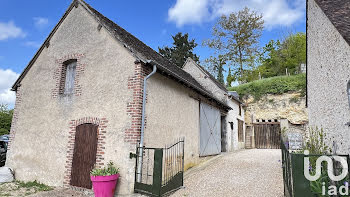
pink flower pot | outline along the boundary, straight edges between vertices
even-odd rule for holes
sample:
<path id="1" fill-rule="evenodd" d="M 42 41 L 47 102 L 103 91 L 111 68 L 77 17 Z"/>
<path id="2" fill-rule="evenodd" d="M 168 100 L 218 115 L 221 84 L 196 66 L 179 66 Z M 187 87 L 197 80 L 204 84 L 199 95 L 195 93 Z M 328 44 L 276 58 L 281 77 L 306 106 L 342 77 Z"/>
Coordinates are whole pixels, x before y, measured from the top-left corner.
<path id="1" fill-rule="evenodd" d="M 117 182 L 118 178 L 119 178 L 119 174 L 114 174 L 116 175 L 104 176 L 91 176 L 92 186 L 93 184 L 93 189 L 95 196 L 96 197 L 113 197 L 114 195 Z"/>

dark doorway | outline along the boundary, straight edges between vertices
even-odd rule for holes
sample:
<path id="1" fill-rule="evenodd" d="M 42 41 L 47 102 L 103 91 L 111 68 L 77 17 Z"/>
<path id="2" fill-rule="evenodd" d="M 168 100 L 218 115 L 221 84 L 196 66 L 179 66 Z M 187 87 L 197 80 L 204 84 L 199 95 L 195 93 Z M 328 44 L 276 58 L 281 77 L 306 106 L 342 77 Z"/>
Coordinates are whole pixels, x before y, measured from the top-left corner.
<path id="1" fill-rule="evenodd" d="M 221 152 L 227 152 L 227 131 L 226 116 L 221 116 Z"/>
<path id="2" fill-rule="evenodd" d="M 72 165 L 71 178 L 70 185 L 80 187 L 91 189 L 92 185 L 90 179 L 90 172 L 94 166 L 96 161 L 97 141 L 97 136 L 98 126 L 93 124 L 83 124 L 76 127 L 75 141 L 73 157 Z"/>

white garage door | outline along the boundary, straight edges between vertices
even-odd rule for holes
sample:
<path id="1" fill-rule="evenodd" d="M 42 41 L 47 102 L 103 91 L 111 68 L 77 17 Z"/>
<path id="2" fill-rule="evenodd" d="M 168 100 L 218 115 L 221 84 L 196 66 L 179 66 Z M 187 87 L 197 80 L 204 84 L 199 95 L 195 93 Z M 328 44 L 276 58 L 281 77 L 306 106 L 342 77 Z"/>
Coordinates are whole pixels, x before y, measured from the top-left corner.
<path id="1" fill-rule="evenodd" d="M 221 116 L 220 111 L 216 108 L 209 105 L 205 103 L 201 103 L 200 106 L 200 156 L 203 156 L 219 154 L 221 151 L 221 130 L 220 132 Z"/>

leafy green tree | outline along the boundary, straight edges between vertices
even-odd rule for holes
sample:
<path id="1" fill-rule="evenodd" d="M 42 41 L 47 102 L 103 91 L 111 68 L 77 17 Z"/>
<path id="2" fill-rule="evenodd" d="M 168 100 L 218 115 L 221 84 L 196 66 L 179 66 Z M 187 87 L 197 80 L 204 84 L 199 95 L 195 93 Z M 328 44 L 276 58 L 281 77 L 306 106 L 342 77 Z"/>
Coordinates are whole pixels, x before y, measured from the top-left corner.
<path id="1" fill-rule="evenodd" d="M 233 74 L 232 76 L 231 68 L 229 68 L 227 78 L 226 79 L 228 88 L 229 87 L 231 87 L 232 82 L 235 80 Z"/>
<path id="2" fill-rule="evenodd" d="M 263 77 L 266 78 L 279 75 L 278 73 L 281 73 L 284 69 L 282 63 L 283 65 L 282 55 L 280 51 L 281 45 L 280 41 L 278 39 L 277 41 L 271 40 L 270 42 L 263 47 L 263 57 L 262 55 L 260 59 L 262 63 L 263 64 L 259 67 L 263 67 L 265 71 L 262 74 Z"/>
<path id="3" fill-rule="evenodd" d="M 286 68 L 291 75 L 299 73 L 300 69 L 300 64 L 305 63 L 306 61 L 306 34 L 300 32 L 295 34 L 290 34 L 287 38 L 282 41 L 282 44 L 278 39 L 277 41 L 271 40 L 263 49 L 262 55 L 260 59 L 261 63 L 261 67 L 265 69 L 265 72 L 261 74 L 264 77 L 271 77 L 273 76 L 286 75 Z"/>
<path id="4" fill-rule="evenodd" d="M 189 36 L 188 33 L 183 34 L 180 32 L 173 36 L 172 35 L 173 41 L 173 46 L 171 47 L 166 46 L 162 48 L 158 48 L 159 52 L 161 55 L 169 60 L 174 63 L 181 68 L 182 68 L 185 62 L 188 57 L 192 58 L 194 61 L 199 62 L 199 56 L 198 56 L 194 53 L 193 52 L 194 48 L 198 45 L 195 41 L 194 39 L 189 40 Z"/>
<path id="5" fill-rule="evenodd" d="M 229 65 L 232 69 L 237 80 L 239 81 L 245 80 L 243 78 L 245 70 L 249 70 L 250 65 L 251 67 L 252 58 L 255 57 L 258 52 L 258 46 L 259 40 L 262 34 L 263 26 L 264 22 L 261 15 L 259 15 L 255 12 L 250 10 L 249 8 L 245 7 L 244 9 L 236 13 L 232 13 L 228 16 L 223 15 L 217 22 L 213 29 L 212 34 L 212 38 L 203 42 L 203 44 L 215 50 L 215 56 L 222 55 L 226 61 L 224 62 Z"/>
<path id="6" fill-rule="evenodd" d="M 7 105 L 3 104 L 0 104 L 0 135 L 9 134 L 11 126 L 12 118 L 13 114 L 13 110 L 9 110 Z"/>
<path id="7" fill-rule="evenodd" d="M 225 85 L 223 71 L 224 71 L 223 66 L 224 65 L 220 65 L 218 68 L 218 72 L 217 79 L 222 85 Z"/>
<path id="8" fill-rule="evenodd" d="M 299 33 L 293 34 L 286 38 L 282 44 L 281 49 L 281 53 L 284 58 L 285 62 L 285 67 L 288 68 L 289 72 L 292 74 L 299 72 L 300 68 L 300 64 L 306 62 L 306 34 L 301 32 Z"/>
<path id="9" fill-rule="evenodd" d="M 205 63 L 208 71 L 213 75 L 217 77 L 216 78 L 221 84 L 225 85 L 224 76 L 223 72 L 224 73 L 225 72 L 224 68 L 223 68 L 226 63 L 224 56 L 220 55 L 217 57 L 210 56 L 207 60 L 206 58 Z"/>

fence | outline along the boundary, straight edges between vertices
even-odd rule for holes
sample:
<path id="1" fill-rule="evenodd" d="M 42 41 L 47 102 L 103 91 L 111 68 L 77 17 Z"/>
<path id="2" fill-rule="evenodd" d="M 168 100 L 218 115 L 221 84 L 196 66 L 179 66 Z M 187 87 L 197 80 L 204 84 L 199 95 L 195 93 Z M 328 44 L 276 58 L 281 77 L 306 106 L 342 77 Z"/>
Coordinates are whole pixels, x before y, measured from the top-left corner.
<path id="1" fill-rule="evenodd" d="M 328 186 L 333 185 L 339 188 L 339 186 L 344 184 L 345 181 L 350 181 L 348 176 L 343 180 L 338 182 L 330 180 L 327 174 L 327 167 L 324 162 L 322 163 L 321 174 L 322 174 L 321 178 L 315 181 L 311 181 L 307 180 L 304 174 L 304 158 L 308 157 L 311 165 L 309 167 L 309 173 L 315 169 L 314 165 L 316 160 L 321 156 L 327 156 L 331 158 L 334 156 L 345 157 L 349 166 L 349 155 L 331 155 L 311 154 L 306 156 L 302 153 L 290 152 L 281 139 L 282 163 L 283 172 L 284 188 L 284 196 L 289 197 L 305 197 L 322 196 L 322 190 L 323 182 L 325 182 L 324 188 L 328 191 Z M 335 175 L 339 175 L 343 169 L 333 158 L 334 170 Z M 339 195 L 331 195 L 334 196 L 341 196 Z"/>
<path id="2" fill-rule="evenodd" d="M 165 148 L 159 148 L 137 147 L 136 155 L 135 178 L 135 186 L 134 188 L 135 192 L 146 194 L 152 196 L 162 196 L 167 194 L 183 186 L 184 160 L 184 138 L 180 139 L 174 144 L 170 146 L 166 146 Z M 142 169 L 140 174 L 137 171 L 140 160 L 142 158 Z M 138 156 L 141 150 L 143 153 L 141 158 Z"/>
<path id="3" fill-rule="evenodd" d="M 285 196 L 290 197 L 292 197 L 293 186 L 292 183 L 292 174 L 291 169 L 292 171 L 291 164 L 291 155 L 282 140 L 281 142 L 282 160 L 283 175 L 284 185 L 284 192 Z"/>

